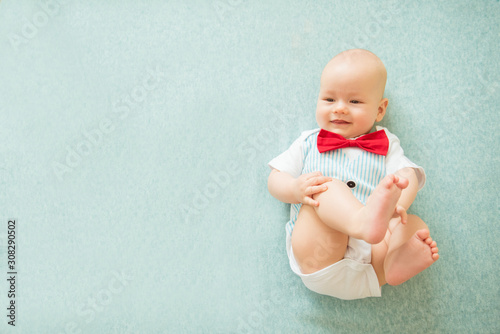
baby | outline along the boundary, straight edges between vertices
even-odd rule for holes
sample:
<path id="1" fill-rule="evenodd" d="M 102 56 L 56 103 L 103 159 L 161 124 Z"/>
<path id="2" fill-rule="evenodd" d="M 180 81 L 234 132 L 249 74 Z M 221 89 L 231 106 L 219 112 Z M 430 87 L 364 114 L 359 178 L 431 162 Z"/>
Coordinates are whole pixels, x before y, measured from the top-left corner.
<path id="1" fill-rule="evenodd" d="M 272 160 L 269 165 L 272 169 L 268 181 L 268 188 L 271 195 L 283 202 L 292 204 L 290 220 L 287 224 L 287 251 L 291 267 L 309 289 L 315 292 L 343 299 L 354 299 L 381 296 L 381 286 L 387 283 L 391 285 L 401 284 L 433 264 L 439 257 L 436 242 L 432 240 L 427 225 L 418 217 L 406 213 L 425 181 L 424 170 L 406 158 L 397 137 L 385 128 L 373 125 L 383 119 L 389 100 L 383 97 L 387 75 L 385 67 L 377 56 L 367 50 L 355 49 L 345 51 L 336 56 L 327 64 L 322 73 L 316 112 L 316 119 L 320 129 L 303 132 L 288 150 Z"/>

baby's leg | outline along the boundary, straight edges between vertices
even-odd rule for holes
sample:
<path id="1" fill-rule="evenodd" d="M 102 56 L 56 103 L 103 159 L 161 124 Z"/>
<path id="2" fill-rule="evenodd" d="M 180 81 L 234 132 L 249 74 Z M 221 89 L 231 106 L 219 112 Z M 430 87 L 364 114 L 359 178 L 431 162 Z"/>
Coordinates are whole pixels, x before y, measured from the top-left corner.
<path id="1" fill-rule="evenodd" d="M 331 182 L 326 183 L 328 190 L 313 196 L 321 204 L 314 208 L 320 219 L 323 222 L 331 228 L 342 233 L 365 241 L 372 244 L 379 243 L 385 237 L 389 222 L 394 213 L 397 202 L 401 194 L 401 190 L 407 187 L 408 180 L 399 178 L 393 175 L 387 175 L 379 184 L 369 197 L 365 206 L 358 201 L 347 186 L 342 182 L 335 179 Z"/>
<path id="2" fill-rule="evenodd" d="M 313 273 L 330 265 L 337 262 L 343 258 L 347 247 L 348 236 L 342 233 L 332 229 L 320 220 L 313 207 L 306 205 L 302 205 L 292 233 L 292 247 L 295 258 L 301 269 L 302 273 L 307 274 Z"/>
<path id="3" fill-rule="evenodd" d="M 426 224 L 418 217 L 410 214 L 406 225 L 399 223 L 389 228 L 385 240 L 379 244 L 372 246 L 372 263 L 379 279 L 381 285 L 387 283 L 391 285 L 397 285 L 402 283 L 424 270 L 435 262 L 439 257 L 435 241 L 430 238 L 430 233 Z"/>

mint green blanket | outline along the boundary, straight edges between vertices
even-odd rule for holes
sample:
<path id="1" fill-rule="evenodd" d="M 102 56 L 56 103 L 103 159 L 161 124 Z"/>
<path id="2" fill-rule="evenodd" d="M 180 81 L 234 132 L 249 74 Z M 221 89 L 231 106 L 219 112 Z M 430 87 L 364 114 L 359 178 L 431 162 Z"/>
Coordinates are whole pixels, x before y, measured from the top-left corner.
<path id="1" fill-rule="evenodd" d="M 0 272 L 1 333 L 500 333 L 499 192 L 500 20 L 499 0 L 457 1 L 266 1 L 228 0 L 117 1 L 3 0 L 0 4 Z M 389 108 L 383 125 L 399 136 L 408 157 L 425 168 L 428 181 L 410 210 L 426 221 L 439 245 L 441 258 L 435 265 L 402 285 L 383 287 L 382 297 L 348 302 L 318 295 L 307 290 L 289 268 L 285 248 L 285 228 L 289 206 L 274 199 L 267 191 L 268 161 L 286 149 L 303 130 L 316 128 L 315 111 L 321 69 L 332 56 L 348 48 L 367 48 L 379 56 L 387 67 Z M 9 233 L 9 220 L 15 221 L 14 238 Z"/>

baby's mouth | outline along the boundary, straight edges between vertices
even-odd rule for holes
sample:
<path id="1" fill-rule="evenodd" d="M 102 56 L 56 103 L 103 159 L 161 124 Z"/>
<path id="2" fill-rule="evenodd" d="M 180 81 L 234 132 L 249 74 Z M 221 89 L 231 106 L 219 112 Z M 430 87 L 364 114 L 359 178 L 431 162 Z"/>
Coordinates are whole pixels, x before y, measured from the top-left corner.
<path id="1" fill-rule="evenodd" d="M 339 119 L 330 121 L 332 123 L 338 125 L 343 125 L 350 124 L 349 122 L 342 120 Z"/>

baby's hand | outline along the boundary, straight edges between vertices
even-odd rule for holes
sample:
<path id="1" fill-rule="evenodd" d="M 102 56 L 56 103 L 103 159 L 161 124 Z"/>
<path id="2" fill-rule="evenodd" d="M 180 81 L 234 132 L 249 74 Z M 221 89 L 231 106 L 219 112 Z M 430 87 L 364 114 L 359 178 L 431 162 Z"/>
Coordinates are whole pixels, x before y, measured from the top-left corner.
<path id="1" fill-rule="evenodd" d="M 312 206 L 319 206 L 319 202 L 314 200 L 312 197 L 315 194 L 323 192 L 327 190 L 327 187 L 324 183 L 332 181 L 332 178 L 330 177 L 323 176 L 321 172 L 316 172 L 312 173 L 304 174 L 295 179 L 294 191 L 294 195 L 297 200 L 301 203 Z"/>

